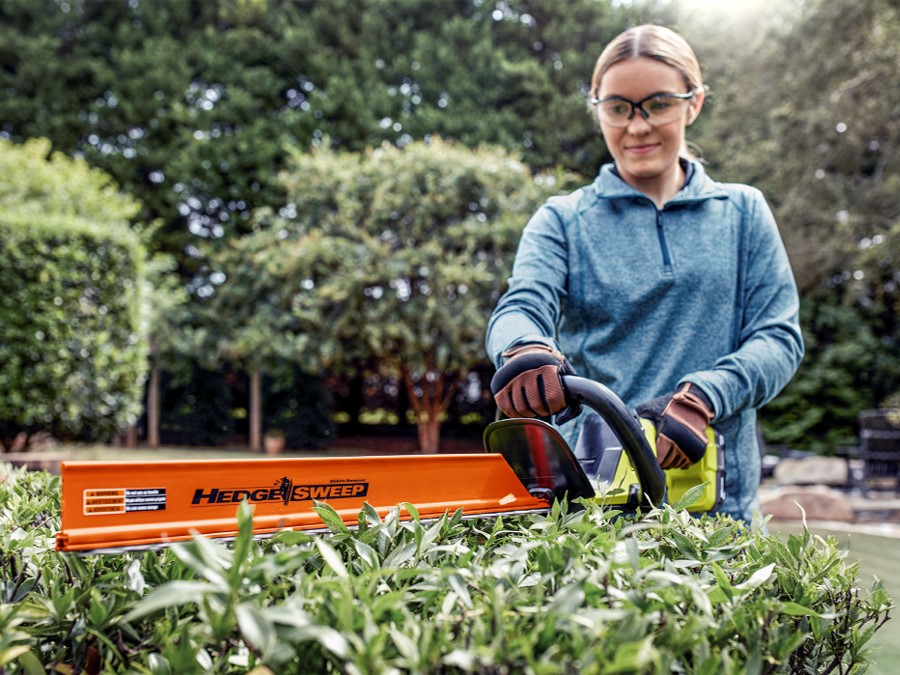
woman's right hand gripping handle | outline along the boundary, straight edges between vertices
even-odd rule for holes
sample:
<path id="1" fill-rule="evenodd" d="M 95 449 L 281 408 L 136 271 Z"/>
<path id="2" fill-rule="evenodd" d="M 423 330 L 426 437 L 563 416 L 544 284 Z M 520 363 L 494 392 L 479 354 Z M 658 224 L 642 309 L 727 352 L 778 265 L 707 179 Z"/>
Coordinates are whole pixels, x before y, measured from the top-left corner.
<path id="1" fill-rule="evenodd" d="M 575 373 L 561 353 L 541 344 L 524 344 L 503 353 L 509 359 L 495 374 L 491 382 L 491 389 L 499 409 L 508 417 L 548 417 L 567 407 L 566 397 L 561 376 Z"/>

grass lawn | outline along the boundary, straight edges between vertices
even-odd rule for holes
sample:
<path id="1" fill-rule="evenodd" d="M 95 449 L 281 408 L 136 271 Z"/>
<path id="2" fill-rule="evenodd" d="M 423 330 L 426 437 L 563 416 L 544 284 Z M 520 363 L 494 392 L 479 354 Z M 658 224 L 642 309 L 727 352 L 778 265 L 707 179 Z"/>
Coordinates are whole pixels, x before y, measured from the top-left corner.
<path id="1" fill-rule="evenodd" d="M 841 548 L 848 551 L 848 561 L 860 561 L 859 575 L 863 588 L 870 587 L 875 576 L 881 579 L 894 604 L 900 604 L 900 539 L 865 534 L 835 531 L 817 528 L 814 523 L 809 526 L 812 533 L 824 537 L 833 536 Z M 892 619 L 877 632 L 870 645 L 874 651 L 871 656 L 873 664 L 868 673 L 872 675 L 896 675 L 900 670 L 900 622 L 896 610 L 892 612 Z M 769 522 L 770 532 L 786 535 L 802 533 L 802 527 L 799 523 L 787 522 Z"/>

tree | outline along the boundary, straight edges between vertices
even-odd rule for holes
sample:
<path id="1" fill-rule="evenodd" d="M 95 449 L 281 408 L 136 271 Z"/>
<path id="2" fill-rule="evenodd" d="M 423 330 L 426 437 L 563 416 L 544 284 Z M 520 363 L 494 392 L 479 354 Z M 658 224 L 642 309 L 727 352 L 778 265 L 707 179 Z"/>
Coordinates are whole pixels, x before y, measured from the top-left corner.
<path id="1" fill-rule="evenodd" d="M 766 440 L 770 444 L 811 450 L 831 455 L 838 447 L 857 445 L 857 416 L 860 410 L 874 407 L 887 397 L 900 379 L 900 365 L 896 358 L 896 351 L 885 350 L 880 337 L 879 307 L 867 312 L 842 302 L 840 292 L 835 292 L 831 298 L 821 296 L 815 301 L 804 299 L 801 305 L 801 318 L 805 331 L 807 358 L 800 372 L 777 398 L 768 405 L 761 419 Z"/>
<path id="2" fill-rule="evenodd" d="M 900 117 L 894 92 L 900 90 L 900 12 L 890 0 L 785 2 L 778 9 L 727 18 L 720 14 L 683 16 L 685 28 L 706 68 L 705 76 L 713 91 L 694 136 L 717 179 L 754 183 L 767 194 L 779 222 L 803 298 L 802 328 L 808 345 L 807 357 L 783 395 L 762 412 L 767 434 L 774 442 L 827 451 L 852 441 L 855 418 L 860 409 L 877 406 L 890 392 L 900 390 L 900 373 L 895 365 L 900 339 L 897 263 L 900 258 L 900 207 L 896 198 L 900 185 Z"/>
<path id="3" fill-rule="evenodd" d="M 148 337 L 149 369 L 146 400 L 147 430 L 147 444 L 151 447 L 158 447 L 160 443 L 160 381 L 162 364 L 190 353 L 193 346 L 190 342 L 188 299 L 187 293 L 176 272 L 177 263 L 172 256 L 160 253 L 153 256 L 148 260 L 145 268 L 144 285 L 142 296 L 144 302 L 143 313 L 146 333 Z"/>
<path id="4" fill-rule="evenodd" d="M 270 231 L 233 241 L 215 257 L 215 263 L 229 272 L 226 281 L 220 285 L 215 296 L 202 306 L 200 327 L 192 331 L 196 353 L 204 355 L 203 361 L 209 366 L 224 363 L 244 369 L 250 376 L 250 448 L 259 451 L 263 429 L 262 408 L 262 374 L 284 376 L 297 366 L 306 372 L 315 371 L 317 362 L 304 361 L 303 357 L 307 350 L 308 336 L 301 334 L 299 320 L 291 313 L 296 281 L 285 276 L 280 254 L 281 241 Z"/>
<path id="5" fill-rule="evenodd" d="M 248 351 L 337 371 L 369 358 L 383 375 L 399 377 L 405 385 L 418 426 L 421 450 L 438 452 L 440 420 L 460 379 L 472 365 L 484 359 L 483 343 L 486 320 L 502 290 L 523 225 L 548 192 L 561 188 L 561 177 L 533 176 L 519 160 L 499 149 L 468 150 L 456 144 L 434 140 L 430 143 L 411 143 L 402 150 L 388 145 L 359 154 L 335 152 L 321 148 L 307 154 L 295 150 L 292 167 L 282 178 L 290 201 L 280 214 L 261 218 L 261 231 L 241 244 L 247 270 L 223 283 L 221 298 L 232 297 L 225 289 L 256 287 L 245 306 L 246 320 L 221 343 L 224 352 L 244 335 L 256 334 Z"/>
<path id="6" fill-rule="evenodd" d="M 719 22 L 715 32 L 695 27 L 700 41 L 709 51 L 707 78 L 712 83 L 712 110 L 697 140 L 708 152 L 711 168 L 719 179 L 749 182 L 763 189 L 775 208 L 803 292 L 823 292 L 835 274 L 857 271 L 863 247 L 897 245 L 885 237 L 900 218 L 895 196 L 900 188 L 900 162 L 896 151 L 900 137 L 900 122 L 893 93 L 900 88 L 900 14 L 895 4 L 885 0 L 859 3 L 848 0 L 787 3 L 778 11 L 762 15 L 748 39 L 740 40 Z M 733 29 L 747 35 L 746 21 Z"/>
<path id="7" fill-rule="evenodd" d="M 226 241 L 248 233 L 254 208 L 281 205 L 284 195 L 276 176 L 287 160 L 285 141 L 304 148 L 326 139 L 335 147 L 358 152 L 386 141 L 399 145 L 436 135 L 456 139 L 471 147 L 487 142 L 520 154 L 528 165 L 542 169 L 559 165 L 591 175 L 603 153 L 585 109 L 585 97 L 593 63 L 602 44 L 622 28 L 626 13 L 596 0 L 574 0 L 564 3 L 512 0 L 500 4 L 460 0 L 445 0 L 438 9 L 432 0 L 156 0 L 149 2 L 6 0 L 0 6 L 0 136 L 17 142 L 40 135 L 51 139 L 55 150 L 80 155 L 112 175 L 122 187 L 141 201 L 143 222 L 163 221 L 150 246 L 176 256 L 184 276 L 195 279 L 194 290 L 212 291 L 207 256 Z"/>

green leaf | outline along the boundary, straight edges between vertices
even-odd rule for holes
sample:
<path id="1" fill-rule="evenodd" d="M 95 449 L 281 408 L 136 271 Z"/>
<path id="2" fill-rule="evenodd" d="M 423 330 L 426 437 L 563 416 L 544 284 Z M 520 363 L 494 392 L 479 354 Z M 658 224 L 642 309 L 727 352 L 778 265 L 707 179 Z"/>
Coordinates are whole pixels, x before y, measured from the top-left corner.
<path id="1" fill-rule="evenodd" d="M 0 650 L 0 666 L 8 665 L 22 655 L 31 651 L 31 646 L 24 644 L 20 645 L 17 645 Z"/>
<path id="2" fill-rule="evenodd" d="M 583 588 L 578 584 L 569 584 L 562 587 L 553 597 L 546 610 L 548 612 L 560 614 L 569 614 L 574 612 L 584 603 L 585 595 Z"/>
<path id="3" fill-rule="evenodd" d="M 417 522 L 420 520 L 418 508 L 413 504 L 409 502 L 401 502 L 400 506 L 408 512 L 411 516 L 413 520 Z"/>
<path id="4" fill-rule="evenodd" d="M 152 675 L 171 675 L 172 671 L 167 660 L 163 656 L 158 653 L 153 652 L 147 656 L 148 666 Z"/>
<path id="5" fill-rule="evenodd" d="M 418 648 L 416 644 L 409 636 L 402 633 L 394 627 L 391 627 L 389 631 L 392 640 L 400 653 L 407 661 L 411 665 L 419 662 L 420 657 Z"/>
<path id="6" fill-rule="evenodd" d="M 312 622 L 309 616 L 301 607 L 291 603 L 268 606 L 265 611 L 268 620 L 275 624 L 297 628 L 304 628 L 310 626 Z"/>
<path id="7" fill-rule="evenodd" d="M 780 603 L 780 611 L 789 616 L 814 616 L 821 617 L 822 615 L 818 612 L 812 609 L 793 602 L 788 601 Z"/>
<path id="8" fill-rule="evenodd" d="M 254 506 L 249 504 L 245 498 L 237 509 L 238 533 L 233 543 L 231 566 L 229 573 L 229 582 L 232 589 L 239 587 L 244 566 L 247 562 L 253 537 L 253 532 L 252 534 Z"/>
<path id="9" fill-rule="evenodd" d="M 718 585 L 717 587 L 724 593 L 728 600 L 732 599 L 734 594 L 732 585 L 727 576 L 721 568 L 720 565 L 714 562 L 711 566 L 713 573 Z"/>
<path id="10" fill-rule="evenodd" d="M 603 673 L 620 674 L 644 672 L 651 668 L 656 654 L 653 644 L 652 635 L 642 640 L 627 642 L 619 645 L 615 652 L 603 667 Z"/>
<path id="11" fill-rule="evenodd" d="M 315 501 L 313 509 L 320 517 L 331 532 L 337 534 L 349 534 L 350 530 L 344 522 L 341 517 L 332 506 L 324 502 Z"/>
<path id="12" fill-rule="evenodd" d="M 244 639 L 251 645 L 262 653 L 262 658 L 265 660 L 275 646 L 277 637 L 274 625 L 263 612 L 251 604 L 245 603 L 239 603 L 235 609 L 235 614 L 238 626 Z"/>
<path id="13" fill-rule="evenodd" d="M 774 572 L 775 564 L 772 563 L 754 572 L 747 581 L 737 585 L 735 588 L 744 591 L 752 590 L 761 586 L 773 576 Z"/>
<path id="14" fill-rule="evenodd" d="M 370 524 L 382 524 L 382 519 L 375 508 L 366 501 L 363 505 L 362 512 Z"/>
<path id="15" fill-rule="evenodd" d="M 688 509 L 702 498 L 708 482 L 705 482 L 692 487 L 685 492 L 676 504 L 674 508 L 677 510 L 683 510 Z"/>
<path id="16" fill-rule="evenodd" d="M 309 626 L 298 629 L 297 634 L 298 639 L 303 640 L 313 640 L 319 643 L 324 648 L 339 658 L 347 658 L 350 652 L 350 644 L 343 634 L 333 628 L 326 626 L 316 625 L 318 626 Z"/>
<path id="17" fill-rule="evenodd" d="M 207 594 L 213 594 L 218 592 L 217 587 L 205 581 L 172 581 L 164 584 L 137 602 L 131 610 L 124 617 L 124 621 L 132 621 L 160 610 L 192 603 L 199 605 Z"/>
<path id="18" fill-rule="evenodd" d="M 467 609 L 472 609 L 473 605 L 471 597 L 466 583 L 459 574 L 452 573 L 447 576 L 448 583 L 462 603 Z"/>
<path id="19" fill-rule="evenodd" d="M 400 547 L 395 548 L 384 560 L 382 566 L 388 568 L 398 567 L 415 556 L 418 546 L 416 542 L 410 542 Z"/>
<path id="20" fill-rule="evenodd" d="M 126 568 L 125 575 L 125 584 L 127 588 L 142 596 L 146 587 L 146 583 L 141 570 L 141 564 L 140 560 L 136 559 L 130 562 Z"/>
<path id="21" fill-rule="evenodd" d="M 223 593 L 228 593 L 231 587 L 226 566 L 229 553 L 223 544 L 212 540 L 204 536 L 195 534 L 191 541 L 183 544 L 176 544 L 171 547 L 171 551 L 197 575 L 206 579 L 214 585 Z"/>
<path id="22" fill-rule="evenodd" d="M 272 537 L 272 540 L 286 545 L 293 546 L 310 542 L 315 538 L 302 531 L 292 530 L 284 530 L 279 532 Z"/>
<path id="23" fill-rule="evenodd" d="M 374 569 L 380 567 L 380 560 L 377 552 L 369 545 L 359 540 L 354 540 L 354 548 L 359 556 L 369 567 Z"/>
<path id="24" fill-rule="evenodd" d="M 693 560 L 699 560 L 701 556 L 695 543 L 679 530 L 674 529 L 670 532 L 670 536 L 674 542 L 679 551 L 686 557 Z"/>
<path id="25" fill-rule="evenodd" d="M 447 516 L 446 513 L 427 528 L 418 543 L 417 553 L 421 555 L 428 551 L 434 542 L 438 540 L 447 522 Z"/>
<path id="26" fill-rule="evenodd" d="M 640 551 L 637 539 L 631 538 L 625 540 L 624 544 L 628 555 L 628 559 L 632 568 L 636 573 L 640 568 Z"/>
<path id="27" fill-rule="evenodd" d="M 326 564 L 335 574 L 339 578 L 345 580 L 349 578 L 349 574 L 340 555 L 322 538 L 316 540 L 316 546 L 323 558 Z"/>
<path id="28" fill-rule="evenodd" d="M 748 647 L 748 653 L 743 672 L 746 675 L 759 675 L 762 671 L 763 663 L 762 651 L 758 643 L 753 642 Z"/>
<path id="29" fill-rule="evenodd" d="M 27 675 L 43 675 L 47 672 L 37 655 L 29 648 L 25 651 L 18 654 L 17 662 L 22 668 Z"/>
<path id="30" fill-rule="evenodd" d="M 442 657 L 441 661 L 444 665 L 457 668 L 465 672 L 471 672 L 475 671 L 476 655 L 471 649 L 454 648 L 451 652 Z"/>
<path id="31" fill-rule="evenodd" d="M 723 526 L 718 528 L 709 535 L 708 543 L 711 548 L 719 547 L 732 539 L 736 526 L 733 522 L 732 524 L 728 525 L 723 524 Z"/>

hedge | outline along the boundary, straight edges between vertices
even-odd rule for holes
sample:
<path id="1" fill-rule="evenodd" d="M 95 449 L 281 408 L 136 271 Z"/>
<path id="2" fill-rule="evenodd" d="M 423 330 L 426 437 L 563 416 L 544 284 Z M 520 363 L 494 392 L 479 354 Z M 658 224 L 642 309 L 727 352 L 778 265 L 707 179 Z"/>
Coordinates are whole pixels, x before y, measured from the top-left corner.
<path id="1" fill-rule="evenodd" d="M 0 416 L 0 436 L 7 448 L 17 434 L 44 431 L 65 439 L 106 439 L 135 421 L 140 412 L 147 351 L 145 327 L 141 325 L 141 299 L 145 253 L 137 235 L 123 225 L 96 225 L 69 215 L 38 215 L 33 212 L 0 211 Z"/>
<path id="2" fill-rule="evenodd" d="M 54 552 L 52 536 L 59 524 L 59 478 L 14 470 L 0 486 L 0 667 L 16 672 L 256 673 L 292 672 L 341 673 L 684 673 L 861 672 L 866 666 L 865 644 L 887 619 L 891 603 L 879 581 L 865 591 L 833 539 L 823 540 L 805 531 L 784 541 L 722 518 L 695 519 L 669 506 L 640 517 L 618 517 L 594 504 L 573 512 L 558 504 L 547 516 L 464 520 L 456 513 L 430 523 L 419 521 L 414 507 L 404 505 L 413 520 L 401 521 L 399 508 L 382 519 L 370 508 L 359 513 L 359 527 L 348 529 L 327 505 L 317 506 L 331 533 L 315 536 L 286 531 L 264 542 L 250 539 L 251 509 L 240 507 L 241 534 L 230 544 L 201 539 L 159 550 L 84 557 Z"/>

